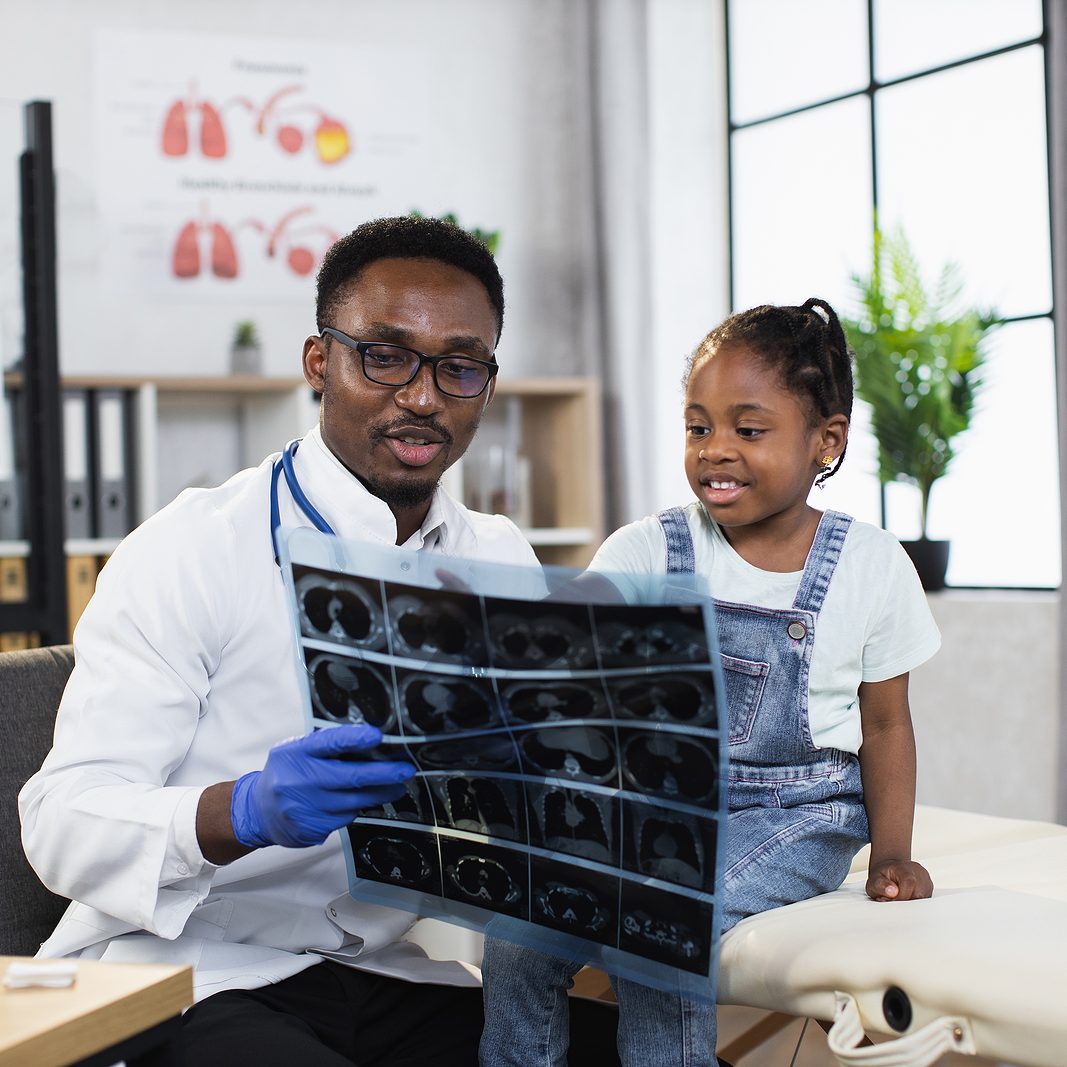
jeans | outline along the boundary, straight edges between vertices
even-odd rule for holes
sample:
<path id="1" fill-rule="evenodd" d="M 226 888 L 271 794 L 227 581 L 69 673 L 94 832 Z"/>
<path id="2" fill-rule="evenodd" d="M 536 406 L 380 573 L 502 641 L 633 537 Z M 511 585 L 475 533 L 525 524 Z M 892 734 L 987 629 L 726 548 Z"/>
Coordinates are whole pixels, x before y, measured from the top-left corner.
<path id="1" fill-rule="evenodd" d="M 486 1016 L 478 1060 L 482 1066 L 527 1065 L 531 1067 L 566 1067 L 569 1038 L 567 991 L 581 963 L 557 959 L 487 935 L 483 963 L 483 992 Z M 612 984 L 619 1006 L 618 1049 L 622 1067 L 715 1067 L 715 1006 L 655 990 L 635 982 L 612 977 Z"/>

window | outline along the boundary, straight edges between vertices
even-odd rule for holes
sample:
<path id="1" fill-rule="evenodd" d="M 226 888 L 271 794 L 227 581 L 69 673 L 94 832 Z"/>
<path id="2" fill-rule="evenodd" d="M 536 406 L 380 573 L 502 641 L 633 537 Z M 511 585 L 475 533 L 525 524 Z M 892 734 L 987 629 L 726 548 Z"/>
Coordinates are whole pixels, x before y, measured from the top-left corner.
<path id="1" fill-rule="evenodd" d="M 946 261 L 959 263 L 968 302 L 994 307 L 1007 323 L 990 336 L 987 382 L 970 429 L 959 439 L 955 463 L 933 489 L 928 535 L 952 541 L 948 582 L 957 587 L 1057 587 L 1060 582 L 1060 536 L 1045 90 L 1045 42 L 1040 0 L 821 0 L 800 6 L 789 0 L 728 0 L 732 307 L 738 309 L 761 303 L 797 303 L 819 294 L 844 313 L 857 311 L 849 275 L 868 270 L 874 211 L 885 232 L 902 225 L 931 284 Z M 862 405 L 857 403 L 847 461 L 818 501 L 888 527 L 903 540 L 918 536 L 918 490 L 896 482 L 882 491 L 876 479 L 876 449 Z M 1027 435 L 1007 433 L 1022 424 Z"/>

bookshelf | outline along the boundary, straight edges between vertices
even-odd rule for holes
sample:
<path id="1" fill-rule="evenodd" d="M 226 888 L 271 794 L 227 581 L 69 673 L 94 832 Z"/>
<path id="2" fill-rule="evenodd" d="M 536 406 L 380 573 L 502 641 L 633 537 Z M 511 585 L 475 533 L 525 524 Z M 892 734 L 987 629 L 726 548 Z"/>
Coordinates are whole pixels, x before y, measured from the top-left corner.
<path id="1" fill-rule="evenodd" d="M 501 380 L 470 452 L 446 474 L 445 487 L 471 506 L 510 513 L 523 529 L 542 562 L 579 567 L 587 563 L 604 535 L 600 384 L 590 377 Z M 131 482 L 134 526 L 190 485 L 217 485 L 238 470 L 255 464 L 316 423 L 318 401 L 302 378 L 239 377 L 72 376 L 61 379 L 64 391 L 127 393 L 130 429 L 127 476 Z M 96 573 L 120 538 L 67 538 L 69 618 L 71 629 L 92 591 Z M 28 551 L 25 541 L 0 540 L 0 598 L 18 601 Z M 505 469 L 524 471 L 520 486 L 501 486 L 501 493 L 486 492 L 487 455 L 503 457 Z M 0 635 L 0 648 L 25 647 L 33 635 Z M 20 375 L 4 375 L 5 392 L 16 392 L 21 386 Z"/>

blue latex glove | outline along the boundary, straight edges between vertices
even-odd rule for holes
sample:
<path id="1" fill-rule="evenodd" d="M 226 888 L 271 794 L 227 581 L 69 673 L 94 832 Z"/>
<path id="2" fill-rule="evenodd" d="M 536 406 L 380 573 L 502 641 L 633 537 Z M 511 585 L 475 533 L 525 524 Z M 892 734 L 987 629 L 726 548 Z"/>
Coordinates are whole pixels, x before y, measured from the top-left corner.
<path id="1" fill-rule="evenodd" d="M 361 809 L 397 800 L 406 793 L 404 783 L 415 774 L 415 767 L 404 761 L 368 761 L 349 758 L 375 746 L 382 740 L 380 730 L 365 723 L 327 728 L 271 748 L 263 770 L 248 773 L 236 781 L 231 799 L 231 820 L 237 841 L 252 848 L 269 846 L 302 847 L 321 844 L 332 831 L 349 824 Z"/>

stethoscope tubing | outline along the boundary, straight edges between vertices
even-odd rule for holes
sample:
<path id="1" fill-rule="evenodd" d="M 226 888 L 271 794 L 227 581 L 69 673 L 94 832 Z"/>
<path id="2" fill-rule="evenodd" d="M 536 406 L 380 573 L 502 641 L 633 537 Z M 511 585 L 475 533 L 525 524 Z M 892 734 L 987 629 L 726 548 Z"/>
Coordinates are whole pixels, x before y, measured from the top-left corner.
<path id="1" fill-rule="evenodd" d="M 278 532 L 281 524 L 278 486 L 280 476 L 284 475 L 287 486 L 293 499 L 296 504 L 317 530 L 330 535 L 335 535 L 335 531 L 313 505 L 300 486 L 294 467 L 293 460 L 300 443 L 300 439 L 294 439 L 288 444 L 278 460 L 273 465 L 270 483 L 270 514 L 271 536 L 275 562 L 280 564 L 280 555 L 278 541 Z"/>

